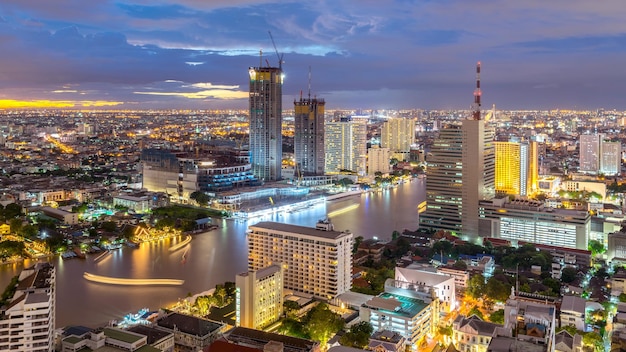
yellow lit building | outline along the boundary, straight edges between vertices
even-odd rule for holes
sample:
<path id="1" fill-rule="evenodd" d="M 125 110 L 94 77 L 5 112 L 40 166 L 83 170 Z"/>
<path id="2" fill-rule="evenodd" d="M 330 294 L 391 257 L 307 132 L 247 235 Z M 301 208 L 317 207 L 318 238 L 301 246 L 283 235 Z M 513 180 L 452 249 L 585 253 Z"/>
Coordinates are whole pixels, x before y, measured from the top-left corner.
<path id="1" fill-rule="evenodd" d="M 527 196 L 537 191 L 538 183 L 538 161 L 537 142 L 494 142 L 495 146 L 495 184 L 496 192 L 522 196 Z"/>

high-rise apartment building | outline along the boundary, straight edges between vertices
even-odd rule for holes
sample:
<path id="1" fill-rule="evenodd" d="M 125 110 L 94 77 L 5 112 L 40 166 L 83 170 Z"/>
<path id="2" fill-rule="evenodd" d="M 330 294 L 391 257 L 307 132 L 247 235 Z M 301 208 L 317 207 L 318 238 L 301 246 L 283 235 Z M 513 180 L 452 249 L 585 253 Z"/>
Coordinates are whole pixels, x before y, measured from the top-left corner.
<path id="1" fill-rule="evenodd" d="M 283 74 L 281 68 L 271 67 L 249 67 L 250 80 L 249 101 L 249 108 L 250 122 L 249 126 L 250 150 L 250 158 L 253 174 L 262 181 L 275 181 L 281 179 L 282 156 L 282 94 Z"/>
<path id="2" fill-rule="evenodd" d="M 579 172 L 596 173 L 599 165 L 599 152 L 600 140 L 601 136 L 598 134 L 581 134 L 579 142 Z"/>
<path id="3" fill-rule="evenodd" d="M 377 172 L 381 172 L 383 174 L 387 174 L 391 171 L 390 156 L 390 152 L 388 148 L 381 148 L 377 145 L 373 145 L 372 147 L 368 149 L 368 175 L 373 175 Z"/>
<path id="4" fill-rule="evenodd" d="M 324 132 L 324 113 L 325 103 L 324 99 L 310 98 L 306 99 L 300 98 L 300 101 L 294 101 L 295 113 L 295 119 L 294 150 L 297 172 L 301 175 L 323 175 L 325 163 Z"/>
<path id="5" fill-rule="evenodd" d="M 366 121 L 359 119 L 343 118 L 339 121 L 326 123 L 325 128 L 325 144 L 326 148 L 325 173 L 336 173 L 344 171 L 349 171 L 354 172 L 360 176 L 364 176 L 366 172 L 367 144 L 367 138 Z"/>
<path id="6" fill-rule="evenodd" d="M 55 326 L 55 299 L 56 295 L 55 282 L 55 269 L 50 263 L 38 263 L 33 266 L 25 269 L 19 275 L 14 294 L 8 303 L 2 307 L 2 317 L 0 317 L 0 351 L 54 351 L 53 334 Z"/>
<path id="7" fill-rule="evenodd" d="M 334 231 L 330 221 L 322 221 L 314 228 L 300 226 L 274 222 L 262 222 L 249 227 L 249 236 L 248 269 L 252 271 L 258 270 L 274 264 L 280 263 L 284 268 L 283 282 L 284 288 L 326 299 L 331 299 L 342 293 L 349 291 L 351 287 L 352 251 L 353 233 Z"/>
<path id="8" fill-rule="evenodd" d="M 236 326 L 241 326 L 254 329 L 261 329 L 275 322 L 282 316 L 283 308 L 283 267 L 279 264 L 274 264 L 256 271 L 250 271 L 237 275 L 235 280 L 236 286 Z"/>
<path id="9" fill-rule="evenodd" d="M 394 157 L 404 161 L 408 160 L 408 158 L 411 146 L 415 143 L 415 119 L 409 118 L 391 118 L 384 122 L 381 129 L 381 147 L 389 149 Z"/>
<path id="10" fill-rule="evenodd" d="M 537 142 L 530 142 L 494 142 L 495 148 L 495 186 L 496 192 L 514 195 L 527 196 L 538 190 L 538 163 Z"/>
<path id="11" fill-rule="evenodd" d="M 581 134 L 579 142 L 579 172 L 595 174 L 600 173 L 606 175 L 618 175 L 621 171 L 621 143 L 608 141 L 603 134 Z"/>
<path id="12" fill-rule="evenodd" d="M 599 173 L 606 175 L 618 175 L 621 171 L 621 150 L 622 146 L 620 142 L 601 141 L 600 146 L 600 162 Z"/>

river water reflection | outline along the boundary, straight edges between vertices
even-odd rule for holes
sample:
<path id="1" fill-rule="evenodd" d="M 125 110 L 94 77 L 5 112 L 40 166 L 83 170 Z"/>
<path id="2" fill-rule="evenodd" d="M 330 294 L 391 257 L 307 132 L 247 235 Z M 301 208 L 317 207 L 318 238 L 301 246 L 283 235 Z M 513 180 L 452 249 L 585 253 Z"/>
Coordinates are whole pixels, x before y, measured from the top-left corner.
<path id="1" fill-rule="evenodd" d="M 275 215 L 271 218 L 256 219 L 245 222 L 229 220 L 218 220 L 219 228 L 207 233 L 195 235 L 189 246 L 172 253 L 168 249 L 183 239 L 165 240 L 152 243 L 142 243 L 139 249 L 122 248 L 95 263 L 96 254 L 83 259 L 62 260 L 59 256 L 50 260 L 57 269 L 57 299 L 56 327 L 74 325 L 97 326 L 145 307 L 155 309 L 173 304 L 180 298 L 206 290 L 226 281 L 234 281 L 235 275 L 247 269 L 247 245 L 246 230 L 248 225 L 260 221 L 276 221 L 312 227 L 329 213 L 336 214 L 331 218 L 336 230 L 350 230 L 354 235 L 369 238 L 390 239 L 393 230 L 416 229 L 418 221 L 417 214 L 417 205 L 425 199 L 425 181 L 419 178 L 391 190 L 342 198 L 298 212 Z M 116 286 L 90 282 L 83 279 L 83 272 L 106 276 L 125 278 L 160 278 L 181 279 L 185 281 L 182 286 Z M 12 276 L 17 275 L 24 266 L 16 264 L 0 266 L 0 287 L 4 288 Z M 27 261 L 25 265 L 33 264 Z"/>

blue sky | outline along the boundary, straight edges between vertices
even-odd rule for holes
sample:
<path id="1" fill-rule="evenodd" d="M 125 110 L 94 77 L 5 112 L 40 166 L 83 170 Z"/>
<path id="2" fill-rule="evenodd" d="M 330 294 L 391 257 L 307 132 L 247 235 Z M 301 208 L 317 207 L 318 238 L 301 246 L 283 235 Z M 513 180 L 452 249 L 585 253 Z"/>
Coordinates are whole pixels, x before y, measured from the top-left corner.
<path id="1" fill-rule="evenodd" d="M 306 95 L 309 65 L 312 71 L 312 94 L 326 99 L 328 108 L 388 109 L 393 108 L 467 108 L 472 104 L 475 61 L 482 61 L 483 104 L 487 106 L 494 104 L 504 109 L 587 108 L 626 108 L 626 4 L 621 0 L 516 0 L 322 0 L 318 1 L 222 0 L 1 0 L 0 8 L 0 101 L 36 101 L 67 102 L 69 106 L 109 106 L 113 108 L 185 108 L 196 109 L 247 108 L 248 67 L 260 65 L 259 51 L 274 66 L 278 61 L 267 31 L 272 33 L 279 51 L 284 54 L 284 108 L 289 108 L 302 89 Z"/>

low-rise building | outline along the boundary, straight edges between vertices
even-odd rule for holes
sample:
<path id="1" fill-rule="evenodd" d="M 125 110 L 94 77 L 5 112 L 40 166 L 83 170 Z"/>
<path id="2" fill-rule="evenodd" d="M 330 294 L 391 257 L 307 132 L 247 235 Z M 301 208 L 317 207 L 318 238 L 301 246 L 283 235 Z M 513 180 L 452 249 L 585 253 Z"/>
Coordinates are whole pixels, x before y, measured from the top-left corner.
<path id="1" fill-rule="evenodd" d="M 64 338 L 61 343 L 61 352 L 96 351 L 104 351 L 149 352 L 159 352 L 164 350 L 148 345 L 147 340 L 147 336 L 130 331 L 109 327 L 88 332 L 82 335 L 71 335 Z"/>
<path id="2" fill-rule="evenodd" d="M 566 331 L 567 330 L 563 330 L 555 334 L 555 352 L 583 352 L 583 346 L 582 335 L 576 334 L 573 336 Z"/>
<path id="3" fill-rule="evenodd" d="M 50 217 L 58 220 L 64 224 L 73 225 L 78 224 L 78 214 L 76 213 L 70 212 L 60 209 L 49 207 L 43 207 L 41 210 L 43 214 Z"/>
<path id="4" fill-rule="evenodd" d="M 178 352 L 196 351 L 207 346 L 217 338 L 224 328 L 223 324 L 209 320 L 182 314 L 173 312 L 157 319 L 155 328 L 174 334 L 175 351 Z"/>
<path id="5" fill-rule="evenodd" d="M 453 277 L 455 284 L 455 289 L 458 290 L 467 288 L 467 283 L 469 280 L 469 273 L 465 270 L 461 269 L 457 269 L 451 266 L 438 266 L 437 269 L 437 273 L 442 274 Z"/>
<path id="6" fill-rule="evenodd" d="M 452 327 L 453 331 L 452 336 L 452 343 L 457 350 L 465 352 L 486 352 L 489 345 L 494 335 L 497 328 L 501 327 L 501 325 L 484 321 L 474 315 L 467 317 L 459 315 L 453 323 Z"/>
<path id="7" fill-rule="evenodd" d="M 279 351 L 288 352 L 320 352 L 320 346 L 318 342 L 279 334 L 241 327 L 236 327 L 228 333 L 227 340 L 238 345 L 248 347 L 262 349 L 269 352 Z"/>
<path id="8" fill-rule="evenodd" d="M 369 340 L 368 350 L 376 352 L 405 352 L 407 340 L 401 335 L 393 331 L 385 330 L 381 330 L 373 333 Z"/>
<path id="9" fill-rule="evenodd" d="M 144 325 L 137 325 L 126 329 L 130 332 L 146 336 L 147 340 L 147 344 L 162 351 L 166 352 L 170 352 L 174 351 L 174 335 L 172 332 L 168 332 L 161 330 L 155 328 L 155 327 Z"/>
<path id="10" fill-rule="evenodd" d="M 585 331 L 585 314 L 586 300 L 580 297 L 576 296 L 564 296 L 562 300 L 560 314 L 560 323 L 562 327 L 570 325 L 576 327 L 577 330 Z"/>
<path id="11" fill-rule="evenodd" d="M 418 266 L 409 265 L 407 268 L 396 267 L 395 272 L 395 282 L 405 282 L 407 287 L 418 290 L 422 290 L 425 288 L 431 288 L 441 303 L 440 308 L 441 310 L 447 313 L 455 309 L 457 303 L 456 298 L 455 278 L 444 274 L 420 270 Z"/>

